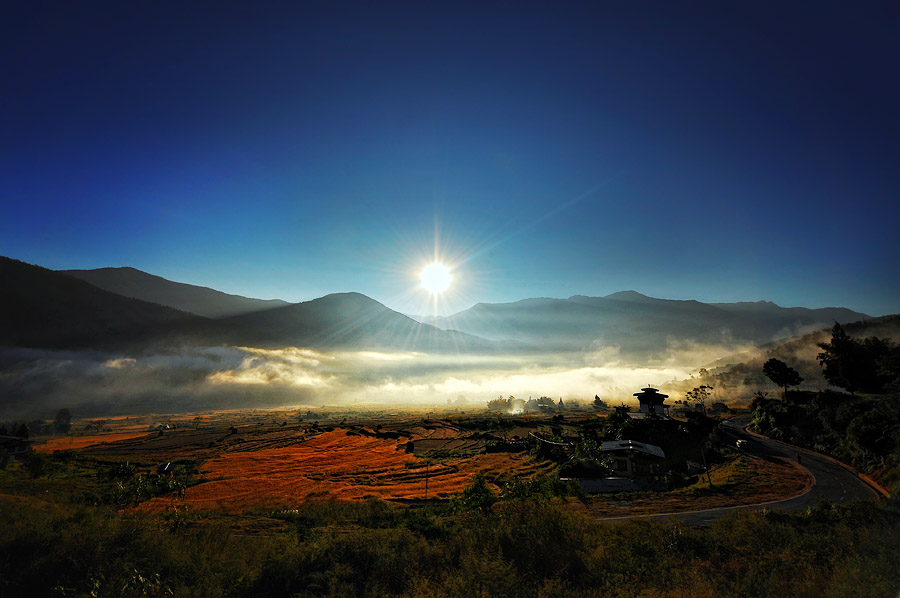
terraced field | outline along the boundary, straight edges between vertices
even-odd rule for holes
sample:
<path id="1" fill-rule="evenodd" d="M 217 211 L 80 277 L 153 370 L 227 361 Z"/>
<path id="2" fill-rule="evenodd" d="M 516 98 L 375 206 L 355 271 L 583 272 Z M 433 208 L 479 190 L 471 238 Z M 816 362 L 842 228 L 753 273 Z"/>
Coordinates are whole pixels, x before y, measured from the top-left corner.
<path id="1" fill-rule="evenodd" d="M 403 501 L 425 498 L 427 477 L 429 498 L 445 498 L 462 490 L 479 471 L 498 475 L 517 475 L 527 477 L 549 473 L 550 466 L 537 462 L 527 455 L 506 453 L 482 454 L 433 461 L 419 458 L 407 451 L 407 441 L 381 437 L 338 428 L 286 446 L 264 447 L 279 442 L 275 437 L 246 450 L 232 450 L 201 465 L 201 470 L 208 481 L 189 488 L 184 497 L 185 504 L 196 509 L 218 509 L 230 512 L 238 512 L 256 507 L 293 508 L 308 498 L 358 499 L 372 497 L 395 501 Z M 153 509 L 169 506 L 172 498 L 158 498 L 146 506 Z M 443 442 L 465 442 L 464 438 L 437 439 Z"/>

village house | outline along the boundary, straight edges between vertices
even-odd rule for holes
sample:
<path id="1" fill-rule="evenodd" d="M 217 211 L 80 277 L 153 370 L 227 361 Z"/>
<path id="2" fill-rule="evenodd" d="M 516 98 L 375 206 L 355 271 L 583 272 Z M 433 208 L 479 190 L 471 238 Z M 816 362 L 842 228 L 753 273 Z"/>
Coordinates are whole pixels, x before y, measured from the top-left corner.
<path id="1" fill-rule="evenodd" d="M 0 455 L 5 454 L 9 455 L 11 463 L 24 460 L 31 449 L 31 445 L 32 441 L 16 436 L 0 436 Z"/>
<path id="2" fill-rule="evenodd" d="M 601 452 L 609 454 L 613 460 L 612 469 L 617 475 L 630 478 L 645 477 L 651 477 L 657 475 L 661 472 L 661 466 L 665 460 L 665 454 L 661 448 L 654 445 L 628 440 L 614 440 L 602 443 Z"/>

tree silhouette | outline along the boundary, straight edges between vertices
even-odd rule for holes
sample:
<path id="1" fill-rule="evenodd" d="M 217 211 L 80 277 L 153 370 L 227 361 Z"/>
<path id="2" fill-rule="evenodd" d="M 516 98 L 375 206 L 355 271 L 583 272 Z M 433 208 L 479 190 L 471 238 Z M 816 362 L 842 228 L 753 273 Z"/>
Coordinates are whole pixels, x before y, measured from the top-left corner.
<path id="1" fill-rule="evenodd" d="M 71 411 L 67 408 L 63 408 L 58 411 L 54 423 L 54 425 L 56 432 L 66 434 L 70 431 L 71 425 Z"/>
<path id="2" fill-rule="evenodd" d="M 709 385 L 702 385 L 697 387 L 686 393 L 685 398 L 686 402 L 695 402 L 701 409 L 704 414 L 706 413 L 705 403 L 710 397 L 710 392 L 714 388 Z"/>
<path id="3" fill-rule="evenodd" d="M 823 374 L 830 384 L 845 389 L 854 395 L 857 391 L 875 393 L 883 391 L 884 387 L 892 381 L 893 376 L 890 371 L 883 368 L 894 352 L 898 351 L 897 346 L 889 340 L 873 337 L 857 340 L 850 337 L 837 322 L 832 329 L 832 338 L 830 343 L 819 343 L 818 345 L 822 352 L 818 354 L 817 359 L 823 367 Z"/>
<path id="4" fill-rule="evenodd" d="M 775 358 L 770 358 L 763 366 L 763 373 L 774 383 L 784 389 L 784 397 L 786 400 L 789 386 L 798 386 L 803 380 L 799 373 L 784 362 Z"/>

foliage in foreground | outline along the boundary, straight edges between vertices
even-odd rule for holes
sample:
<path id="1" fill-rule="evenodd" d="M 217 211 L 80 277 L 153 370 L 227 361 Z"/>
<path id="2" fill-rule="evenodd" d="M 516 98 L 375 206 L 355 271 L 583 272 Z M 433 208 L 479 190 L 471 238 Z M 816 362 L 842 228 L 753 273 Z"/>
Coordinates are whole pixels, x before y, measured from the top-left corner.
<path id="1" fill-rule="evenodd" d="M 194 521 L 174 525 L 172 518 L 149 515 L 124 517 L 105 507 L 67 507 L 2 496 L 0 504 L 0 596 L 40 595 L 77 596 L 466 596 L 771 596 L 894 596 L 900 587 L 900 571 L 893 565 L 900 561 L 900 504 L 881 507 L 869 502 L 835 508 L 824 504 L 796 517 L 766 512 L 736 513 L 707 528 L 640 520 L 614 524 L 598 522 L 545 500 L 513 500 L 459 513 L 445 507 L 402 508 L 375 501 L 356 503 L 311 503 L 297 510 L 275 514 L 287 524 L 287 531 L 264 537 L 231 534 L 225 527 Z"/>
<path id="2" fill-rule="evenodd" d="M 890 398 L 863 398 L 830 391 L 817 392 L 792 392 L 786 401 L 769 398 L 763 393 L 757 394 L 751 405 L 753 427 L 764 435 L 831 455 L 868 473 L 880 472 L 882 480 L 893 492 L 900 490 L 900 401 Z"/>

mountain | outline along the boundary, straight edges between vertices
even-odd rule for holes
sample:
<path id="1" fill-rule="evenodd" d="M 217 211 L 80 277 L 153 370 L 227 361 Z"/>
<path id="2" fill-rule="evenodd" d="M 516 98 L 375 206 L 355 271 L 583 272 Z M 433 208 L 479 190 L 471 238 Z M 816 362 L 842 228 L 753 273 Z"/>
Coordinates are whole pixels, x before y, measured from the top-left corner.
<path id="1" fill-rule="evenodd" d="M 0 279 L 3 283 L 0 293 L 0 345 L 36 348 L 104 348 L 128 346 L 156 341 L 177 342 L 202 339 L 216 343 L 227 342 L 233 333 L 214 321 L 168 307 L 115 294 L 98 288 L 84 281 L 65 274 L 0 256 Z"/>
<path id="2" fill-rule="evenodd" d="M 499 350 L 500 345 L 461 332 L 447 331 L 414 321 L 359 293 L 334 294 L 303 303 L 270 307 L 270 302 L 263 302 L 265 309 L 217 319 L 207 318 L 159 304 L 120 295 L 97 287 L 78 277 L 0 257 L 0 277 L 4 282 L 0 297 L 0 345 L 36 348 L 139 349 L 149 344 L 235 345 L 265 347 L 299 346 L 331 349 L 446 352 Z M 106 281 L 136 280 L 142 294 L 154 286 L 179 301 L 196 301 L 209 308 L 215 304 L 247 307 L 253 300 L 233 301 L 234 297 L 208 289 L 175 283 L 132 269 L 103 269 L 99 274 Z"/>
<path id="3" fill-rule="evenodd" d="M 362 294 L 356 293 L 340 293 L 329 295 L 313 300 L 255 313 L 231 317 L 219 321 L 254 331 L 252 342 L 254 346 L 298 346 L 333 349 L 337 348 L 379 350 L 398 350 L 432 352 L 493 351 L 499 349 L 499 345 L 471 335 L 453 331 L 446 331 L 411 319 Z"/>
<path id="4" fill-rule="evenodd" d="M 286 306 L 287 302 L 279 300 L 263 300 L 228 294 L 209 288 L 171 281 L 130 267 L 102 268 L 90 270 L 65 270 L 61 272 L 87 282 L 99 288 L 120 295 L 166 306 L 209 318 L 220 318 Z"/>
<path id="5" fill-rule="evenodd" d="M 768 302 L 755 303 L 709 304 L 691 300 L 684 301 L 653 298 L 633 291 L 625 291 L 602 297 L 573 296 L 567 299 L 539 298 L 501 304 L 478 304 L 468 310 L 446 317 L 430 321 L 439 328 L 464 332 L 497 341 L 512 340 L 555 351 L 581 351 L 611 346 L 618 347 L 622 355 L 637 358 L 661 357 L 670 341 L 712 344 L 759 344 L 831 325 L 835 320 L 843 323 L 870 318 L 865 314 L 842 308 L 809 309 L 805 308 L 784 308 Z"/>
<path id="6" fill-rule="evenodd" d="M 128 267 L 84 271 L 56 272 L 2 257 L 0 272 L 4 284 L 0 296 L 1 321 L 0 344 L 44 348 L 124 346 L 137 347 L 150 343 L 226 344 L 265 347 L 301 346 L 334 349 L 439 352 L 551 352 L 590 351 L 614 346 L 625 359 L 642 360 L 664 358 L 670 349 L 690 347 L 691 343 L 723 345 L 760 344 L 830 326 L 834 321 L 845 322 L 867 319 L 867 315 L 840 308 L 783 308 L 769 302 L 717 304 L 659 299 L 628 291 L 602 297 L 574 296 L 567 299 L 537 298 L 502 304 L 481 304 L 448 317 L 431 319 L 432 325 L 418 322 L 358 293 L 334 294 L 298 304 L 247 299 L 205 288 L 173 282 Z M 195 313 L 233 314 L 210 320 Z M 180 305 L 195 312 L 188 313 L 160 303 Z M 88 283 L 96 279 L 106 290 Z M 141 299 L 111 292 L 112 288 Z"/>

